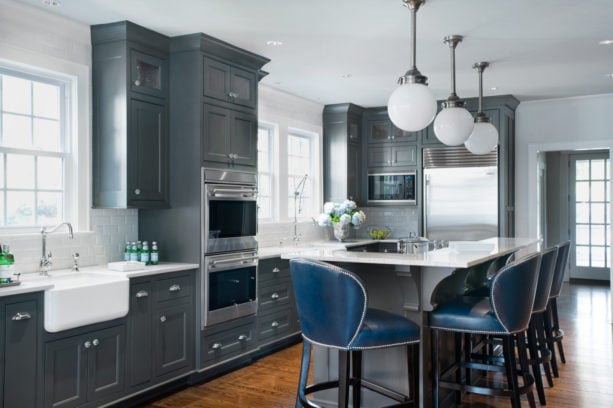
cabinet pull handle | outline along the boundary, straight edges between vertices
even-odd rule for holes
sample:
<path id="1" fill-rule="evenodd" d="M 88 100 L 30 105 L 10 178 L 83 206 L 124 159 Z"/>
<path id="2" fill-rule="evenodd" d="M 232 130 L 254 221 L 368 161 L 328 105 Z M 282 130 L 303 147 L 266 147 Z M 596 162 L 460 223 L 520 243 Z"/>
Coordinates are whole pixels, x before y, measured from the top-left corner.
<path id="1" fill-rule="evenodd" d="M 84 347 L 87 349 L 91 348 L 92 344 L 90 341 L 86 341 L 84 344 Z"/>
<path id="2" fill-rule="evenodd" d="M 275 267 L 272 269 L 272 273 L 279 273 L 280 271 L 281 270 L 277 267 Z"/>
<path id="3" fill-rule="evenodd" d="M 100 343 L 101 342 L 97 339 L 95 339 L 92 341 L 92 345 L 95 347 L 99 345 Z"/>
<path id="4" fill-rule="evenodd" d="M 229 97 L 233 99 L 238 97 L 239 95 L 237 93 L 233 92 L 229 92 L 228 95 Z"/>
<path id="5" fill-rule="evenodd" d="M 166 316 L 161 316 L 160 319 L 161 322 L 165 322 L 167 320 Z"/>
<path id="6" fill-rule="evenodd" d="M 271 327 L 276 328 L 280 325 L 279 324 L 277 321 L 274 321 L 271 323 Z"/>
<path id="7" fill-rule="evenodd" d="M 181 288 L 179 284 L 172 284 L 174 285 L 170 286 L 168 290 L 171 292 L 176 292 L 181 290 Z"/>
<path id="8" fill-rule="evenodd" d="M 223 347 L 222 343 L 214 343 L 211 347 L 212 350 L 219 350 Z"/>
<path id="9" fill-rule="evenodd" d="M 134 190 L 134 194 L 136 195 L 140 195 L 141 194 L 141 190 L 137 188 L 137 189 Z"/>
<path id="10" fill-rule="evenodd" d="M 148 297 L 149 296 L 148 292 L 144 290 L 141 290 L 136 293 L 135 297 L 138 298 Z"/>
<path id="11" fill-rule="evenodd" d="M 238 341 L 244 341 L 248 339 L 248 336 L 244 334 L 242 334 L 238 336 Z"/>
<path id="12" fill-rule="evenodd" d="M 276 300 L 280 298 L 278 297 L 280 297 L 278 293 L 274 292 L 276 293 L 274 293 L 271 295 L 271 299 Z"/>
<path id="13" fill-rule="evenodd" d="M 13 321 L 18 321 L 31 319 L 31 315 L 27 312 L 17 312 L 12 318 Z"/>

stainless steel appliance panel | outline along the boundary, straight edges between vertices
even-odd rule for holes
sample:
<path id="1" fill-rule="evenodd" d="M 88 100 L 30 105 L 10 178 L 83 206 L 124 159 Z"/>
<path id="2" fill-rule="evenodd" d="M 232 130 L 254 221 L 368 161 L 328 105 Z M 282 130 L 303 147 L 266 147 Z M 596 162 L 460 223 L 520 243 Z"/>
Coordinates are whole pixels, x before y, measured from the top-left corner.
<path id="1" fill-rule="evenodd" d="M 392 205 L 405 204 L 416 204 L 416 171 L 408 171 L 400 173 L 372 173 L 368 174 L 368 204 L 388 204 Z"/>

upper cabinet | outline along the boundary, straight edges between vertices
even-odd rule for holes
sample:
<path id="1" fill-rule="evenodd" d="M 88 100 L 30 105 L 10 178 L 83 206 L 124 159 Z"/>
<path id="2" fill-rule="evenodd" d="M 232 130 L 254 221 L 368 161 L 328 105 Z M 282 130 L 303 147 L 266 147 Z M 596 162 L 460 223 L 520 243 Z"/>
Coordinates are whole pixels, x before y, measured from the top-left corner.
<path id="1" fill-rule="evenodd" d="M 124 21 L 116 23 L 91 26 L 93 54 L 93 206 L 99 208 L 164 208 L 169 206 L 168 167 L 168 99 L 169 93 L 168 58 L 169 38 L 129 22 Z"/>
<path id="2" fill-rule="evenodd" d="M 171 131 L 184 142 L 178 142 L 175 151 L 185 157 L 193 154 L 193 149 L 199 146 L 200 165 L 212 168 L 236 168 L 245 171 L 257 172 L 257 92 L 258 82 L 266 73 L 260 68 L 270 60 L 204 34 L 199 33 L 171 38 L 171 98 L 173 102 L 171 109 Z M 173 165 L 173 169 L 184 165 L 177 162 L 177 166 Z"/>

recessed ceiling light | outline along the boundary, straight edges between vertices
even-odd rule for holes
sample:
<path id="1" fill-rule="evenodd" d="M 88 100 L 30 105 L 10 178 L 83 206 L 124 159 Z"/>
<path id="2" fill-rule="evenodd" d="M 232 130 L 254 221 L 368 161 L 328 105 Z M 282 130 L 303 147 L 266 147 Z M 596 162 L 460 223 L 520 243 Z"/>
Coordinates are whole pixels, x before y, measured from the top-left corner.
<path id="1" fill-rule="evenodd" d="M 598 44 L 603 45 L 609 45 L 613 44 L 613 40 L 602 40 L 601 42 L 600 40 Z"/>
<path id="2" fill-rule="evenodd" d="M 352 77 L 352 74 L 348 74 L 350 73 L 341 75 L 341 78 L 346 79 L 348 79 Z"/>
<path id="3" fill-rule="evenodd" d="M 498 87 L 494 87 L 496 86 L 488 88 L 492 91 L 497 91 L 498 89 Z"/>
<path id="4" fill-rule="evenodd" d="M 283 42 L 281 41 L 274 40 L 270 40 L 266 42 L 266 45 L 274 47 L 283 45 Z"/>
<path id="5" fill-rule="evenodd" d="M 47 6 L 52 7 L 59 7 L 61 4 L 62 3 L 58 0 L 42 0 L 42 3 Z"/>
<path id="6" fill-rule="evenodd" d="M 613 73 L 609 73 L 605 75 L 608 76 L 606 77 L 613 78 Z"/>

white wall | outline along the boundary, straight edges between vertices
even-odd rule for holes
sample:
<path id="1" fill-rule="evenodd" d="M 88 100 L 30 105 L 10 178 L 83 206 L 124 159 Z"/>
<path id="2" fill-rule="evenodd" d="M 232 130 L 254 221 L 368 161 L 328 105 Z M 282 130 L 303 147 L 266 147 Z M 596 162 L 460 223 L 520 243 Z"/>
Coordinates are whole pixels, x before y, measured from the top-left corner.
<path id="1" fill-rule="evenodd" d="M 608 149 L 613 158 L 613 94 L 539 101 L 521 102 L 516 112 L 516 179 L 515 183 L 516 197 L 516 236 L 537 237 L 538 214 L 537 195 L 538 190 L 537 179 L 537 156 L 539 152 L 590 149 Z"/>
<path id="2" fill-rule="evenodd" d="M 77 196 L 80 207 L 75 219 L 66 220 L 78 227 L 79 232 L 71 242 L 64 231 L 49 236 L 49 249 L 54 251 L 54 269 L 71 266 L 71 254 L 78 251 L 81 256 L 81 265 L 92 265 L 120 259 L 125 241 L 137 239 L 138 223 L 136 210 L 90 210 L 91 202 L 91 46 L 89 26 L 13 0 L 0 0 L 0 62 L 13 66 L 30 68 L 58 73 L 70 79 L 74 86 L 74 113 L 72 118 L 76 135 L 73 145 L 78 171 L 74 181 L 67 180 L 67 194 Z M 41 253 L 41 234 L 11 235 L 0 231 L 0 242 L 11 245 L 16 258 L 16 269 L 21 272 L 35 272 Z"/>

